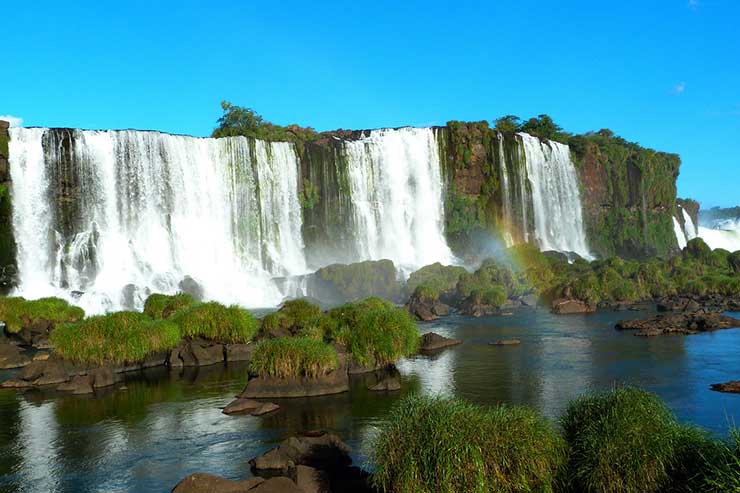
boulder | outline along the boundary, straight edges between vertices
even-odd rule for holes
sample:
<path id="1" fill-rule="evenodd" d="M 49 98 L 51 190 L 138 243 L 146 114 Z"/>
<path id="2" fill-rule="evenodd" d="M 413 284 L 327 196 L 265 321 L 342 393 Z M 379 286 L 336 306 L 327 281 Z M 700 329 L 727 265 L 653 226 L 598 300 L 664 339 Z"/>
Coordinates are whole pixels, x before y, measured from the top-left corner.
<path id="1" fill-rule="evenodd" d="M 33 361 L 45 361 L 49 359 L 50 355 L 49 353 L 45 352 L 37 352 L 33 357 Z"/>
<path id="2" fill-rule="evenodd" d="M 740 381 L 731 381 L 725 383 L 713 384 L 710 386 L 711 390 L 728 393 L 740 393 Z"/>
<path id="3" fill-rule="evenodd" d="M 322 493 L 326 491 L 330 491 L 325 477 L 325 473 L 309 466 L 299 465 L 295 469 L 295 483 L 302 492 L 307 493 Z"/>
<path id="4" fill-rule="evenodd" d="M 216 344 L 202 340 L 194 340 L 190 342 L 190 348 L 198 366 L 206 366 L 221 363 L 224 361 L 224 346 L 220 344 Z"/>
<path id="5" fill-rule="evenodd" d="M 637 336 L 653 336 L 669 334 L 679 334 L 688 335 L 717 330 L 740 327 L 740 319 L 727 316 L 717 313 L 701 310 L 694 312 L 683 312 L 662 314 L 652 317 L 634 320 L 626 320 L 618 322 L 614 327 L 618 330 L 635 330 Z"/>
<path id="6" fill-rule="evenodd" d="M 440 317 L 448 316 L 450 312 L 450 307 L 446 303 L 436 302 L 432 307 L 432 313 L 437 316 Z"/>
<path id="7" fill-rule="evenodd" d="M 89 394 L 94 392 L 91 376 L 75 375 L 70 382 L 63 383 L 57 386 L 57 391 L 70 392 L 74 394 Z"/>
<path id="8" fill-rule="evenodd" d="M 419 320 L 424 321 L 430 321 L 434 320 L 438 318 L 432 311 L 432 306 L 425 303 L 415 302 L 411 302 L 407 307 L 408 311 Z"/>
<path id="9" fill-rule="evenodd" d="M 439 350 L 445 348 L 458 345 L 463 341 L 445 337 L 433 332 L 422 334 L 420 342 L 420 352 L 430 352 Z"/>
<path id="10" fill-rule="evenodd" d="M 276 404 L 267 402 L 267 403 L 261 404 L 258 408 L 254 409 L 251 413 L 252 416 L 262 416 L 271 413 L 275 412 L 280 409 L 280 406 Z"/>
<path id="11" fill-rule="evenodd" d="M 394 377 L 387 377 L 382 380 L 376 384 L 368 387 L 369 390 L 374 391 L 397 391 L 401 389 L 401 385 L 399 380 Z"/>
<path id="12" fill-rule="evenodd" d="M 23 354 L 21 349 L 12 344 L 6 343 L 2 343 L 0 346 L 0 370 L 7 369 L 11 369 L 25 367 L 31 363 L 31 359 L 27 356 Z"/>
<path id="13" fill-rule="evenodd" d="M 188 294 L 193 297 L 197 301 L 202 301 L 204 298 L 204 292 L 202 286 L 190 276 L 185 276 L 179 283 L 178 287 L 182 293 Z"/>
<path id="14" fill-rule="evenodd" d="M 40 348 L 49 348 L 48 339 L 50 334 L 54 327 L 54 323 L 48 320 L 42 319 L 37 319 L 24 324 L 22 330 L 15 335 L 24 345 L 29 345 Z"/>
<path id="15" fill-rule="evenodd" d="M 560 298 L 562 299 L 557 299 L 552 302 L 552 312 L 556 314 L 573 314 L 592 313 L 596 311 L 596 306 L 585 302 L 581 300 L 566 298 Z"/>
<path id="16" fill-rule="evenodd" d="M 258 398 L 305 397 L 335 394 L 349 391 L 349 380 L 347 372 L 340 369 L 318 378 L 297 377 L 293 378 L 261 377 L 250 379 L 240 397 L 245 398 Z"/>
<path id="17" fill-rule="evenodd" d="M 116 376 L 110 368 L 106 367 L 102 367 L 93 369 L 89 372 L 89 376 L 91 380 L 93 388 L 96 389 L 107 387 L 115 384 L 117 380 Z"/>
<path id="18" fill-rule="evenodd" d="M 507 346 L 520 345 L 521 341 L 518 339 L 502 339 L 495 342 L 490 343 L 490 345 L 499 346 Z"/>
<path id="19" fill-rule="evenodd" d="M 223 414 L 227 414 L 227 415 L 244 413 L 253 411 L 261 407 L 263 403 L 251 399 L 237 398 L 237 399 L 228 404 L 223 410 Z"/>
<path id="20" fill-rule="evenodd" d="M 246 361 L 250 360 L 256 346 L 255 344 L 225 344 L 226 360 L 227 362 Z"/>
<path id="21" fill-rule="evenodd" d="M 249 493 L 304 493 L 296 484 L 294 481 L 287 477 L 273 477 L 268 479 L 249 491 Z"/>
<path id="22" fill-rule="evenodd" d="M 240 493 L 250 491 L 256 491 L 253 489 L 265 482 L 263 478 L 253 478 L 248 480 L 236 481 L 226 479 L 215 475 L 204 473 L 195 473 L 188 476 L 181 481 L 173 488 L 172 493 Z"/>
<path id="23" fill-rule="evenodd" d="M 249 461 L 253 471 L 264 471 L 279 472 L 288 475 L 292 469 L 299 465 L 303 465 L 326 471 L 347 467 L 351 464 L 350 449 L 339 437 L 332 433 L 322 432 L 316 432 L 288 438 L 282 442 L 275 448 Z"/>
<path id="24" fill-rule="evenodd" d="M 501 313 L 500 307 L 483 303 L 480 296 L 474 296 L 474 295 L 466 298 L 460 305 L 460 313 L 478 318 L 479 317 L 497 315 Z"/>
<path id="25" fill-rule="evenodd" d="M 28 365 L 22 369 L 18 376 L 20 380 L 26 381 L 38 386 L 64 383 L 69 379 L 68 374 L 62 362 L 56 358 L 50 358 L 46 360 L 33 361 Z"/>
<path id="26" fill-rule="evenodd" d="M 530 307 L 534 307 L 538 305 L 539 301 L 539 297 L 535 294 L 528 294 L 520 297 L 521 304 L 524 306 Z"/>

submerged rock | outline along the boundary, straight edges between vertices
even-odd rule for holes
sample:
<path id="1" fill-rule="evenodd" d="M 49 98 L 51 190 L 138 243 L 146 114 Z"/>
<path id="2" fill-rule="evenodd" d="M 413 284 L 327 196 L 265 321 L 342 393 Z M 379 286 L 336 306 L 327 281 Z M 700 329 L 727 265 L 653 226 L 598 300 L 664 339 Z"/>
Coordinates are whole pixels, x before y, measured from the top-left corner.
<path id="1" fill-rule="evenodd" d="M 399 380 L 394 377 L 387 377 L 382 380 L 376 384 L 368 387 L 369 390 L 374 391 L 397 391 L 401 389 L 401 385 Z"/>
<path id="2" fill-rule="evenodd" d="M 520 345 L 522 342 L 518 339 L 513 338 L 515 339 L 506 339 L 498 340 L 495 342 L 489 343 L 490 345 L 497 346 L 507 346 Z"/>
<path id="3" fill-rule="evenodd" d="M 433 332 L 429 332 L 421 336 L 420 345 L 420 352 L 428 352 L 435 351 L 449 347 L 458 345 L 462 343 L 462 341 L 455 339 L 445 337 Z"/>
<path id="4" fill-rule="evenodd" d="M 74 394 L 89 394 L 94 392 L 91 376 L 75 375 L 71 381 L 63 383 L 57 386 L 57 391 L 70 392 Z"/>
<path id="5" fill-rule="evenodd" d="M 289 438 L 281 442 L 279 446 L 249 461 L 253 471 L 275 471 L 289 474 L 296 465 L 303 465 L 323 470 L 330 470 L 349 466 L 352 462 L 349 456 L 350 449 L 335 433 L 317 432 Z"/>
<path id="6" fill-rule="evenodd" d="M 260 416 L 275 412 L 279 410 L 280 406 L 274 403 L 269 402 L 261 404 L 258 408 L 254 409 L 251 413 L 252 416 Z"/>
<path id="7" fill-rule="evenodd" d="M 703 310 L 693 312 L 686 312 L 663 314 L 643 319 L 619 321 L 614 327 L 618 330 L 636 330 L 635 336 L 653 336 L 671 334 L 679 334 L 688 335 L 717 330 L 740 327 L 740 320 L 714 312 L 707 312 Z"/>
<path id="8" fill-rule="evenodd" d="M 238 398 L 237 399 L 228 404 L 222 411 L 223 413 L 228 415 L 244 413 L 251 412 L 261 407 L 263 403 L 252 399 Z"/>
<path id="9" fill-rule="evenodd" d="M 172 493 L 238 493 L 255 490 L 253 489 L 266 481 L 261 478 L 252 478 L 248 480 L 236 481 L 229 480 L 218 476 L 206 473 L 194 473 L 185 478 L 173 488 Z"/>
<path id="10" fill-rule="evenodd" d="M 726 383 L 712 384 L 710 387 L 710 389 L 715 391 L 727 393 L 740 393 L 740 381 L 731 381 Z"/>

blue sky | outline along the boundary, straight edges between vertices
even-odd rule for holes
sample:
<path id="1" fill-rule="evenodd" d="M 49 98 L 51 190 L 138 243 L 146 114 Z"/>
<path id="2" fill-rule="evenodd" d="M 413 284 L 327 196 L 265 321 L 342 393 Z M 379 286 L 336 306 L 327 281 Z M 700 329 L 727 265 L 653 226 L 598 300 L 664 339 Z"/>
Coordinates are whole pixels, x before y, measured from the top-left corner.
<path id="1" fill-rule="evenodd" d="M 2 8 L 0 43 L 0 114 L 22 117 L 25 125 L 152 129 L 197 135 L 209 135 L 220 113 L 220 100 L 252 107 L 274 123 L 310 125 L 319 130 L 441 124 L 451 119 L 490 120 L 509 113 L 527 117 L 546 112 L 568 131 L 581 132 L 605 127 L 649 147 L 681 154 L 683 160 L 678 194 L 699 199 L 704 206 L 740 204 L 740 41 L 740 0 L 587 1 L 502 1 L 242 2 L 206 1 L 36 2 L 10 2 Z"/>

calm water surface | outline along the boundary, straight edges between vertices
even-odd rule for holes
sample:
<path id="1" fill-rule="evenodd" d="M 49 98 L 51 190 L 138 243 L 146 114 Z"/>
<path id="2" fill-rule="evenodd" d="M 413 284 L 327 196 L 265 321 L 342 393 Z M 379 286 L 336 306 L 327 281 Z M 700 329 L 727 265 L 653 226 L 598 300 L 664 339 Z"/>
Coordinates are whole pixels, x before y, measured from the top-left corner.
<path id="1" fill-rule="evenodd" d="M 245 386 L 245 366 L 211 367 L 171 373 L 162 369 L 127 377 L 122 389 L 84 397 L 34 391 L 21 394 L 0 389 L 0 491 L 168 491 L 183 477 L 195 471 L 206 471 L 236 479 L 249 476 L 248 460 L 275 445 L 286 436 L 306 429 L 325 428 L 335 429 L 353 448 L 356 462 L 364 463 L 363 446 L 394 402 L 407 392 L 458 395 L 480 404 L 510 403 L 532 405 L 552 419 L 560 414 L 568 400 L 589 389 L 605 389 L 621 383 L 633 383 L 660 394 L 681 420 L 701 425 L 724 436 L 729 422 L 740 416 L 740 396 L 709 391 L 709 384 L 740 379 L 740 329 L 693 336 L 636 337 L 612 329 L 618 319 L 646 316 L 645 312 L 606 312 L 582 316 L 554 316 L 544 311 L 524 310 L 510 316 L 475 319 L 456 317 L 419 325 L 423 332 L 431 330 L 464 340 L 464 344 L 432 357 L 418 357 L 399 364 L 405 390 L 390 395 L 365 391 L 368 376 L 354 380 L 352 391 L 341 395 L 297 400 L 276 400 L 284 409 L 270 417 L 226 416 L 219 411 Z M 489 342 L 514 336 L 523 342 L 519 347 L 490 347 Z M 0 371 L 0 381 L 12 377 L 12 372 Z"/>

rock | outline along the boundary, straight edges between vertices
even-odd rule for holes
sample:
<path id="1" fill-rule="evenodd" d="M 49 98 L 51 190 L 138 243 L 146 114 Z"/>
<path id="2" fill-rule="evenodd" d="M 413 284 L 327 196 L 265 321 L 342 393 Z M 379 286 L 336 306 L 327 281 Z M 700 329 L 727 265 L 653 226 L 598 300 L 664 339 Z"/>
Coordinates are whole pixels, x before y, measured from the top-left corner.
<path id="1" fill-rule="evenodd" d="M 238 481 L 229 480 L 215 475 L 204 473 L 195 473 L 188 476 L 181 481 L 173 488 L 172 493 L 240 493 L 250 491 L 256 491 L 253 489 L 265 482 L 263 478 L 253 478 L 248 480 Z"/>
<path id="2" fill-rule="evenodd" d="M 703 310 L 693 312 L 684 312 L 663 314 L 653 317 L 634 320 L 619 321 L 614 327 L 618 330 L 636 330 L 635 336 L 652 336 L 668 334 L 679 334 L 688 335 L 717 330 L 740 327 L 740 320 L 714 312 L 707 312 Z"/>
<path id="3" fill-rule="evenodd" d="M 296 465 L 303 465 L 326 471 L 333 470 L 349 466 L 352 462 L 349 456 L 350 449 L 339 437 L 332 433 L 320 432 L 287 438 L 277 447 L 260 456 L 253 459 L 249 462 L 254 471 L 280 471 L 287 475 Z"/>
<path id="4" fill-rule="evenodd" d="M 420 351 L 427 352 L 436 351 L 445 348 L 461 344 L 462 341 L 455 339 L 445 337 L 433 332 L 423 334 L 420 341 Z"/>
<path id="5" fill-rule="evenodd" d="M 574 314 L 591 313 L 596 311 L 596 306 L 577 299 L 560 298 L 562 299 L 557 299 L 552 302 L 552 312 L 558 314 Z"/>
<path id="6" fill-rule="evenodd" d="M 252 416 L 260 416 L 275 412 L 280 409 L 279 405 L 272 403 L 263 403 L 258 408 L 254 409 L 251 413 Z"/>
<path id="7" fill-rule="evenodd" d="M 206 366 L 219 363 L 223 363 L 225 357 L 224 354 L 224 346 L 220 344 L 216 344 L 202 340 L 195 340 L 190 342 L 190 348 L 198 366 Z"/>
<path id="8" fill-rule="evenodd" d="M 75 375 L 70 382 L 63 383 L 57 386 L 57 391 L 70 392 L 74 394 L 89 394 L 94 392 L 91 376 L 87 376 Z"/>
<path id="9" fill-rule="evenodd" d="M 49 359 L 50 355 L 49 353 L 43 352 L 39 352 L 34 355 L 33 360 L 34 361 L 45 361 Z"/>
<path id="10" fill-rule="evenodd" d="M 226 362 L 244 361 L 248 361 L 250 360 L 256 346 L 255 344 L 225 344 L 226 358 Z"/>
<path id="11" fill-rule="evenodd" d="M 432 313 L 437 316 L 440 317 L 448 316 L 450 312 L 450 307 L 446 303 L 436 302 L 432 307 Z"/>
<path id="12" fill-rule="evenodd" d="M 305 397 L 335 394 L 349 391 L 349 380 L 347 372 L 340 369 L 318 378 L 291 378 L 261 377 L 250 379 L 240 397 L 247 398 L 258 398 Z"/>
<path id="13" fill-rule="evenodd" d="M 148 355 L 140 365 L 141 369 L 153 368 L 166 365 L 168 360 L 169 354 L 168 352 L 156 352 Z"/>
<path id="14" fill-rule="evenodd" d="M 68 381 L 68 374 L 62 363 L 57 359 L 49 359 L 45 360 L 33 361 L 28 365 L 22 369 L 18 376 L 20 380 L 30 382 L 35 385 L 49 385 L 62 383 Z"/>
<path id="15" fill-rule="evenodd" d="M 518 339 L 501 339 L 503 340 L 498 340 L 495 342 L 489 343 L 490 345 L 499 346 L 507 346 L 520 345 L 522 342 Z"/>
<path id="16" fill-rule="evenodd" d="M 519 299 L 522 305 L 525 306 L 530 307 L 534 307 L 538 305 L 539 301 L 539 297 L 535 294 L 528 294 L 520 297 Z"/>
<path id="17" fill-rule="evenodd" d="M 713 384 L 710 386 L 711 390 L 728 393 L 740 393 L 740 381 L 731 381 L 725 383 Z"/>
<path id="18" fill-rule="evenodd" d="M 38 347 L 47 348 L 49 336 L 54 327 L 54 323 L 48 320 L 42 319 L 37 319 L 24 324 L 22 330 L 17 333 L 16 336 L 23 344 Z"/>
<path id="19" fill-rule="evenodd" d="M 197 301 L 202 301 L 204 297 L 204 292 L 202 286 L 190 276 L 186 276 L 180 281 L 178 286 L 181 292 L 188 294 L 193 297 Z"/>
<path id="20" fill-rule="evenodd" d="M 302 492 L 307 493 L 322 493 L 329 490 L 324 473 L 314 468 L 303 465 L 298 465 L 295 469 L 295 483 Z"/>
<path id="21" fill-rule="evenodd" d="M 116 376 L 110 368 L 106 367 L 102 367 L 91 370 L 89 373 L 93 388 L 97 389 L 107 387 L 115 384 L 117 380 Z"/>
<path id="22" fill-rule="evenodd" d="M 374 391 L 397 391 L 401 389 L 401 385 L 398 379 L 393 377 L 387 377 L 376 384 L 368 387 L 369 390 Z"/>
<path id="23" fill-rule="evenodd" d="M 433 312 L 431 307 L 426 304 L 422 303 L 410 303 L 407 308 L 411 314 L 415 316 L 418 319 L 424 321 L 430 321 L 434 320 L 438 318 Z"/>
<path id="24" fill-rule="evenodd" d="M 19 379 L 13 380 L 8 380 L 4 382 L 0 383 L 0 388 L 13 389 L 22 389 L 32 387 L 33 385 L 31 382 Z"/>
<path id="25" fill-rule="evenodd" d="M 265 481 L 249 491 L 249 493 L 305 493 L 300 489 L 299 489 L 295 482 L 289 478 L 285 477 L 274 477 Z"/>
<path id="26" fill-rule="evenodd" d="M 237 399 L 228 404 L 222 411 L 223 413 L 228 415 L 235 414 L 250 412 L 259 408 L 264 404 L 260 402 L 252 399 L 237 398 Z"/>
<path id="27" fill-rule="evenodd" d="M 500 314 L 501 311 L 499 307 L 483 303 L 481 297 L 476 295 L 471 295 L 460 303 L 460 314 L 478 317 L 496 315 Z"/>
<path id="28" fill-rule="evenodd" d="M 31 359 L 27 355 L 22 354 L 22 350 L 13 344 L 5 343 L 0 344 L 0 370 L 7 369 L 11 369 L 25 367 L 31 363 Z"/>

